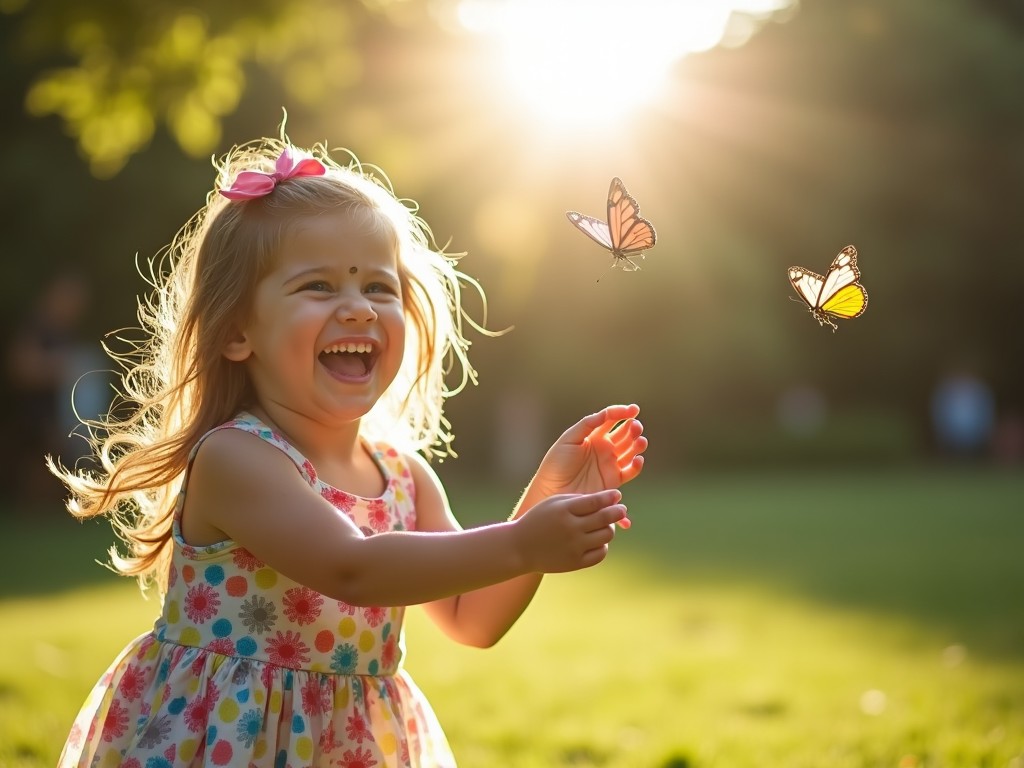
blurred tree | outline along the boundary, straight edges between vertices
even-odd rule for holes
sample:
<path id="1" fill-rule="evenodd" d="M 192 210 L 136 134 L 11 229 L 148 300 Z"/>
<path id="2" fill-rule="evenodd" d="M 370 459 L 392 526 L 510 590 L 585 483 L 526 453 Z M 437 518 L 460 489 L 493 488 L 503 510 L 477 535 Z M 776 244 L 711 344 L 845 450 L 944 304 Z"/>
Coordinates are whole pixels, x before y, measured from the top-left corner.
<path id="1" fill-rule="evenodd" d="M 615 136 L 545 135 L 497 77 L 485 42 L 430 15 L 441 0 L 252 0 L 188 6 L 170 0 L 93 2 L 0 0 L 0 96 L 6 105 L 0 150 L 7 181 L 0 194 L 9 227 L 3 239 L 8 280 L 0 282 L 0 312 L 13 319 L 59 261 L 86 261 L 98 279 L 94 335 L 131 323 L 134 293 L 145 287 L 131 269 L 133 253 L 145 260 L 201 203 L 212 177 L 208 157 L 235 142 L 274 132 L 282 104 L 289 110 L 289 134 L 300 144 L 326 139 L 386 168 L 401 195 L 419 200 L 440 241 L 470 252 L 464 267 L 483 281 L 491 300 L 492 327 L 517 326 L 514 334 L 473 347 L 483 386 L 452 403 L 460 445 L 488 445 L 502 388 L 542 393 L 552 426 L 608 399 L 638 399 L 659 446 L 650 466 L 675 466 L 678 457 L 767 455 L 777 398 L 795 385 L 823 392 L 829 414 L 863 424 L 863 456 L 892 457 L 895 451 L 872 451 L 870 440 L 902 445 L 907 428 L 926 438 L 930 391 L 949 365 L 966 359 L 993 388 L 998 411 L 1023 411 L 1024 340 L 1015 311 L 1024 274 L 1024 64 L 1019 1 L 806 0 L 785 24 L 768 24 L 744 46 L 689 56 L 678 63 L 670 91 L 659 105 L 640 111 Z M 597 214 L 611 175 L 623 175 L 660 234 L 640 273 L 606 273 L 602 256 L 567 225 L 561 211 L 574 207 Z M 847 242 L 860 248 L 869 311 L 832 335 L 787 298 L 786 266 L 797 263 L 820 272 Z M 486 451 L 462 452 L 461 467 L 485 469 L 491 457 Z"/>
<path id="2" fill-rule="evenodd" d="M 83 3 L 76 0 L 7 0 L 0 9 L 13 16 L 19 27 L 13 54 L 24 62 L 41 66 L 28 87 L 24 105 L 32 116 L 58 115 L 96 176 L 107 177 L 119 172 L 129 157 L 149 145 L 157 124 L 164 123 L 182 150 L 192 158 L 207 155 L 219 145 L 222 119 L 237 109 L 247 83 L 246 71 L 250 63 L 264 68 L 283 83 L 291 100 L 307 105 L 317 103 L 329 89 L 334 95 L 360 80 L 362 64 L 353 40 L 371 7 L 378 9 L 385 3 L 371 1 L 342 3 L 329 0 L 234 0 L 196 5 L 169 0 L 112 0 L 100 3 Z"/>
<path id="3" fill-rule="evenodd" d="M 1024 31 L 1024 4 L 1018 0 L 978 0 L 980 6 L 988 8 L 994 14 L 1015 27 L 1020 31 Z"/>

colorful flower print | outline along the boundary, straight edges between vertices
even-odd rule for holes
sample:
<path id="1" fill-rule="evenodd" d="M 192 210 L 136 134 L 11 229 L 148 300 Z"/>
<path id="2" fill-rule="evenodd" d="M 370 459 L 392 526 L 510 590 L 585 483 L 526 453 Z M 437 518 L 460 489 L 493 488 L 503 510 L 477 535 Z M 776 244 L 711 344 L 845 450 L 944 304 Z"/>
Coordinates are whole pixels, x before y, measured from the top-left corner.
<path id="1" fill-rule="evenodd" d="M 239 547 L 232 552 L 232 559 L 235 565 L 239 568 L 249 572 L 254 572 L 264 567 L 264 563 L 257 558 L 244 548 Z"/>
<path id="2" fill-rule="evenodd" d="M 276 608 L 273 602 L 269 601 L 261 595 L 254 595 L 249 599 L 243 602 L 238 617 L 250 632 L 261 634 L 271 631 L 277 619 Z"/>
<path id="3" fill-rule="evenodd" d="M 352 510 L 356 504 L 357 498 L 353 495 L 331 486 L 324 485 L 321 490 L 321 495 L 326 499 L 336 508 L 344 512 L 348 512 Z"/>
<path id="4" fill-rule="evenodd" d="M 285 592 L 283 601 L 285 614 L 290 621 L 303 625 L 313 623 L 320 614 L 324 600 L 322 595 L 307 587 L 291 588 Z"/>
<path id="5" fill-rule="evenodd" d="M 373 754 L 367 749 L 359 747 L 354 750 L 347 750 L 343 753 L 340 764 L 344 768 L 371 768 L 379 763 L 373 758 Z"/>
<path id="6" fill-rule="evenodd" d="M 285 632 L 278 631 L 275 636 L 266 640 L 266 651 L 270 659 L 271 663 L 290 668 L 299 668 L 300 665 L 309 661 L 309 655 L 310 647 L 302 641 L 300 633 L 289 630 Z"/>
<path id="7" fill-rule="evenodd" d="M 237 733 L 239 741 L 247 747 L 252 747 L 255 743 L 261 731 L 263 720 L 261 712 L 255 709 L 251 709 L 242 714 L 238 721 Z"/>
<path id="8" fill-rule="evenodd" d="M 216 614 L 221 602 L 219 595 L 209 584 L 201 583 L 190 588 L 186 594 L 185 603 L 185 612 L 191 621 L 197 624 L 202 624 L 211 618 Z"/>
<path id="9" fill-rule="evenodd" d="M 118 685 L 118 691 L 120 695 L 129 701 L 133 701 L 141 695 L 145 682 L 145 677 L 141 669 L 134 664 L 130 664 L 125 670 Z"/>
<path id="10" fill-rule="evenodd" d="M 331 691 L 322 678 L 311 676 L 302 687 L 301 692 L 303 713 L 313 716 L 330 711 L 332 703 Z"/>
<path id="11" fill-rule="evenodd" d="M 374 499 L 369 502 L 368 507 L 368 521 L 375 532 L 383 532 L 389 530 L 391 521 L 390 509 L 384 499 Z"/>
<path id="12" fill-rule="evenodd" d="M 138 743 L 140 747 L 149 749 L 155 747 L 162 742 L 169 739 L 172 729 L 172 721 L 170 716 L 165 714 L 159 716 L 148 723 L 143 731 Z"/>
<path id="13" fill-rule="evenodd" d="M 353 606 L 298 583 L 262 561 L 238 543 L 223 541 L 207 546 L 188 546 L 180 539 L 180 504 L 175 511 L 167 594 L 156 627 L 131 644 L 99 680 L 71 731 L 59 767 L 86 765 L 127 768 L 171 768 L 185 764 L 298 766 L 308 765 L 316 753 L 337 768 L 370 768 L 454 765 L 446 740 L 431 714 L 429 705 L 401 669 L 403 608 Z M 366 535 L 415 527 L 414 485 L 404 462 L 393 449 L 373 453 L 387 481 L 387 491 L 378 499 L 365 499 L 321 484 L 312 467 L 296 450 L 249 417 L 230 426 L 253 432 L 283 450 L 309 481 L 311 492 L 323 494 Z M 274 735 L 288 736 L 287 745 L 273 746 Z M 182 490 L 187 494 L 187 469 Z"/>
<path id="14" fill-rule="evenodd" d="M 127 731 L 128 723 L 128 718 L 127 709 L 122 706 L 119 700 L 115 699 L 111 704 L 104 721 L 102 732 L 104 740 L 109 742 L 124 735 Z"/>
<path id="15" fill-rule="evenodd" d="M 209 642 L 206 647 L 208 651 L 227 656 L 231 656 L 235 655 L 236 651 L 234 643 L 231 639 L 227 637 L 217 638 Z"/>
<path id="16" fill-rule="evenodd" d="M 332 659 L 331 668 L 336 672 L 343 674 L 350 674 L 356 671 L 359 657 L 359 653 L 354 645 L 347 643 L 338 646 L 334 652 Z"/>
<path id="17" fill-rule="evenodd" d="M 346 737 L 351 741 L 360 744 L 367 739 L 372 739 L 372 733 L 369 729 L 366 721 L 360 713 L 356 712 L 348 718 L 346 726 Z"/>
<path id="18" fill-rule="evenodd" d="M 386 670 L 392 669 L 396 665 L 398 658 L 398 648 L 396 635 L 392 634 L 385 641 L 381 650 L 380 657 L 382 668 Z"/>

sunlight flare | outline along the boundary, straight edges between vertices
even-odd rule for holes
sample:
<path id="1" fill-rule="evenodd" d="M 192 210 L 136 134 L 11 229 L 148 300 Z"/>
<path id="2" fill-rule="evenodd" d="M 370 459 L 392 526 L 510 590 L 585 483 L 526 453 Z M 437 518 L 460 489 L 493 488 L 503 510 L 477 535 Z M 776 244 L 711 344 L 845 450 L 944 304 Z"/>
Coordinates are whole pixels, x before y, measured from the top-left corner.
<path id="1" fill-rule="evenodd" d="M 673 4 L 659 0 L 636 0 L 628 6 L 603 0 L 585 4 L 561 0 L 462 0 L 458 7 L 458 22 L 467 30 L 494 39 L 503 80 L 538 117 L 556 125 L 610 123 L 622 120 L 640 105 L 653 101 L 661 91 L 674 64 L 686 55 L 710 49 L 720 44 L 739 45 L 749 37 L 757 22 L 791 6 L 794 0 L 690 0 Z"/>

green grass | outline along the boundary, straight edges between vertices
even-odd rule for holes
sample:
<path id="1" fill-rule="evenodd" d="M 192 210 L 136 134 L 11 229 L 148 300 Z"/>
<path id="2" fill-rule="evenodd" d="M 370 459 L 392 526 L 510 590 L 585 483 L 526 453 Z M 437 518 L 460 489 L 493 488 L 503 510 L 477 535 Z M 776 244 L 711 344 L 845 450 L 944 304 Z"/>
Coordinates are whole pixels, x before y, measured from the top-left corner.
<path id="1" fill-rule="evenodd" d="M 723 475 L 666 482 L 645 478 L 626 491 L 635 527 L 617 537 L 610 560 L 594 570 L 548 577 L 534 603 L 510 634 L 492 650 L 454 647 L 415 610 L 409 612 L 408 667 L 435 707 L 463 766 L 639 766 L 645 768 L 884 766 L 895 768 L 1024 768 L 1024 476 L 1018 471 L 922 471 L 888 473 Z M 0 542 L 0 626 L 0 765 L 23 768 L 53 766 L 70 722 L 93 682 L 128 640 L 148 627 L 159 606 L 94 564 L 109 537 L 102 527 L 58 520 L 39 527 L 7 520 Z M 494 518 L 509 504 L 472 489 L 452 489 L 457 511 L 489 504 Z"/>

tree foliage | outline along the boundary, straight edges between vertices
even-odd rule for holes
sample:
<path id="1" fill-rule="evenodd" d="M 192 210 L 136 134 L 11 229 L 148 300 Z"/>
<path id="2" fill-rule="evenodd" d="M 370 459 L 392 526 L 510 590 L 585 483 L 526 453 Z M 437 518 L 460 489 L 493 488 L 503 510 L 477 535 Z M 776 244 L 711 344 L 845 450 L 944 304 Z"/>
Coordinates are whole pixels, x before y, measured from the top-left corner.
<path id="1" fill-rule="evenodd" d="M 436 1 L 239 0 L 189 7 L 170 0 L 30 1 L 18 9 L 6 1 L 1 92 L 10 104 L 0 154 L 9 176 L 3 204 L 15 226 L 4 237 L 11 256 L 0 296 L 11 317 L 24 310 L 44 264 L 83 260 L 97 274 L 100 295 L 90 334 L 130 323 L 133 293 L 143 288 L 130 263 L 153 254 L 201 203 L 212 178 L 208 157 L 236 142 L 276 132 L 283 105 L 289 109 L 289 132 L 300 144 L 325 139 L 385 168 L 401 194 L 419 200 L 440 241 L 471 252 L 464 265 L 489 290 L 494 327 L 517 326 L 513 334 L 473 347 L 483 384 L 451 405 L 460 441 L 485 446 L 504 390 L 534 392 L 555 424 L 612 398 L 640 401 L 667 463 L 724 442 L 739 455 L 743 434 L 760 447 L 782 392 L 805 385 L 822 391 L 832 409 L 885 448 L 927 441 L 927 401 L 935 382 L 950 367 L 968 363 L 993 386 L 1001 414 L 1023 413 L 1024 341 L 1015 311 L 1024 274 L 1024 99 L 1024 27 L 1018 3 L 1005 0 L 804 1 L 786 22 L 768 24 L 743 47 L 690 56 L 678 64 L 668 96 L 612 137 L 599 140 L 585 131 L 555 141 L 540 132 L 487 67 L 487 44 L 437 24 Z M 568 207 L 598 213 L 610 177 L 623 177 L 659 231 L 659 242 L 637 274 L 602 273 L 605 263 L 563 220 Z M 857 245 L 871 304 L 865 314 L 831 335 L 787 298 L 786 268 L 793 263 L 820 271 L 848 242 Z M 460 464 L 485 466 L 489 455 L 461 452 Z M 614 54 L 629 62 L 629 43 Z"/>
<path id="2" fill-rule="evenodd" d="M 314 104 L 329 90 L 336 93 L 358 81 L 361 63 L 351 38 L 366 16 L 359 4 L 312 0 L 278 2 L 274 0 L 228 1 L 195 7 L 168 0 L 112 0 L 105 2 L 27 2 L 16 18 L 20 26 L 18 53 L 25 61 L 48 63 L 33 78 L 24 99 L 27 111 L 34 116 L 58 115 L 96 176 L 108 177 L 118 172 L 129 158 L 149 145 L 158 124 L 164 124 L 184 153 L 194 158 L 208 155 L 220 142 L 222 120 L 237 109 L 248 82 L 247 69 L 257 65 L 281 80 L 290 98 L 301 104 Z"/>

